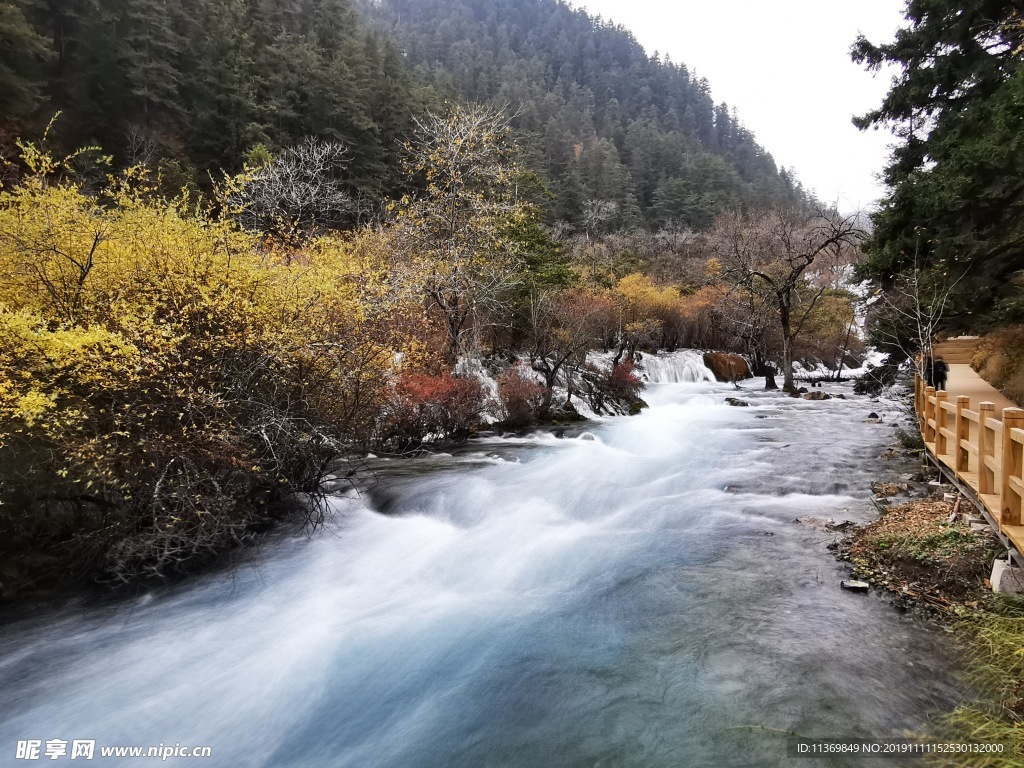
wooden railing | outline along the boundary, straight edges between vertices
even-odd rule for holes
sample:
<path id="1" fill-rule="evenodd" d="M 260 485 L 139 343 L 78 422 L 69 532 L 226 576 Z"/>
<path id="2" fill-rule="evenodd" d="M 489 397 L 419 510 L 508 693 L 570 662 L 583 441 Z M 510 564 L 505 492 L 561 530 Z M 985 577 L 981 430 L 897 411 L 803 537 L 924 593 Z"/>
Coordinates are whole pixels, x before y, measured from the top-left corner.
<path id="1" fill-rule="evenodd" d="M 937 463 L 945 466 L 961 483 L 969 488 L 997 526 L 1003 536 L 1024 556 L 1024 527 L 1022 523 L 1022 508 L 1024 504 L 1024 408 L 1004 408 L 1000 418 L 996 418 L 995 405 L 990 402 L 981 402 L 972 410 L 969 396 L 959 396 L 952 402 L 945 391 L 937 391 L 915 377 L 915 408 L 926 447 Z"/>

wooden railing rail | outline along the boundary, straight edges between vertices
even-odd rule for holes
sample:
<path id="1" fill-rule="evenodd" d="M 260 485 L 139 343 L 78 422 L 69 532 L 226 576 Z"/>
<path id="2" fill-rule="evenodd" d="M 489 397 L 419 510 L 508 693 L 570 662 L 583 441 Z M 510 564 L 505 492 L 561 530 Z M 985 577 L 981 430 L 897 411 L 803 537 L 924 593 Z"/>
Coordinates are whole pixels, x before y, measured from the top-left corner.
<path id="1" fill-rule="evenodd" d="M 936 462 L 948 468 L 959 482 L 970 488 L 998 526 L 1000 534 L 1024 556 L 1024 408 L 1004 408 L 1000 418 L 996 418 L 995 405 L 989 401 L 981 402 L 972 410 L 969 397 L 961 395 L 950 403 L 946 391 L 937 391 L 915 376 L 915 409 L 926 448 Z"/>

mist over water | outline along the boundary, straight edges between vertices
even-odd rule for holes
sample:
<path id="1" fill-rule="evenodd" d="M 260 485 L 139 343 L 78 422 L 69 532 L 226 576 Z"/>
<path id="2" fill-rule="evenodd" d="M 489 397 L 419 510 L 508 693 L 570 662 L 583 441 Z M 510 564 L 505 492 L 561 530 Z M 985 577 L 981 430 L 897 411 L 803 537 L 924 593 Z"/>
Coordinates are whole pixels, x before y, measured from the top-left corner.
<path id="1" fill-rule="evenodd" d="M 839 590 L 845 571 L 825 548 L 832 536 L 793 521 L 805 515 L 861 520 L 871 517 L 868 486 L 890 428 L 862 421 L 877 405 L 858 398 L 813 403 L 707 381 L 653 384 L 644 395 L 652 407 L 638 417 L 610 419 L 562 440 L 550 434 L 478 440 L 447 457 L 376 462 L 379 484 L 361 499 L 339 498 L 336 524 L 311 542 L 300 537 L 268 543 L 259 566 L 211 575 L 112 606 L 72 605 L 11 620 L 0 628 L 0 755 L 13 756 L 17 739 L 96 739 L 99 744 L 210 744 L 213 758 L 174 762 L 209 766 L 398 767 L 485 766 L 705 766 L 842 765 L 786 758 L 786 730 L 814 737 L 889 737 L 919 726 L 931 713 L 952 707 L 961 698 L 946 635 L 899 614 L 880 599 Z M 723 398 L 739 394 L 754 407 L 728 408 Z M 142 765 L 147 761 L 97 760 L 100 765 Z"/>

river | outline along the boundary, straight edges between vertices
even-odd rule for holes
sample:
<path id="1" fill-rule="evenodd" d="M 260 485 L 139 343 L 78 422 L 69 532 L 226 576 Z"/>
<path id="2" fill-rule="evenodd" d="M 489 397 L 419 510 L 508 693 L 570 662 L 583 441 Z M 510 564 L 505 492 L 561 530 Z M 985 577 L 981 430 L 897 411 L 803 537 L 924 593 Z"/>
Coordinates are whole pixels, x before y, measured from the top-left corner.
<path id="1" fill-rule="evenodd" d="M 651 407 L 639 416 L 609 419 L 570 433 L 480 439 L 451 454 L 416 460 L 372 461 L 378 483 L 368 494 L 337 498 L 335 522 L 314 539 L 279 536 L 263 545 L 258 562 L 117 601 L 81 601 L 8 615 L 0 629 L 0 765 L 32 764 L 14 759 L 17 740 L 86 739 L 101 745 L 209 745 L 213 756 L 163 763 L 231 768 L 631 767 L 864 765 L 786 757 L 786 731 L 812 737 L 890 737 L 916 727 L 964 697 L 947 634 L 901 614 L 877 597 L 840 590 L 846 571 L 825 548 L 833 535 L 793 520 L 806 515 L 864 520 L 871 516 L 868 483 L 879 471 L 891 426 L 865 423 L 868 412 L 885 406 L 859 397 L 815 403 L 708 381 L 670 381 L 700 378 L 700 366 L 683 355 L 644 393 Z M 94 765 L 145 766 L 162 760 L 101 758 Z M 731 394 L 750 401 L 746 409 L 723 404 Z"/>

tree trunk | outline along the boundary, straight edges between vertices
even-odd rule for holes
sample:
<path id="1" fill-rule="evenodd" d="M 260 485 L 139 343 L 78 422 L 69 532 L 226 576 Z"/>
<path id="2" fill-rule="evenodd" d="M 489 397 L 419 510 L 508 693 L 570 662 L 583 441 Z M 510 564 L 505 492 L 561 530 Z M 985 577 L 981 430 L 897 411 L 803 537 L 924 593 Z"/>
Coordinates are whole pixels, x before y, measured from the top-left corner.
<path id="1" fill-rule="evenodd" d="M 849 348 L 849 342 L 853 327 L 852 323 L 847 326 L 847 332 L 844 340 L 842 349 L 838 359 L 838 363 L 836 367 L 835 381 L 841 381 L 841 375 Z"/>
<path id="2" fill-rule="evenodd" d="M 766 362 L 760 349 L 756 348 L 750 349 L 748 346 L 748 353 L 751 359 L 751 373 L 755 376 L 761 376 L 774 375 L 774 370 Z"/>
<path id="3" fill-rule="evenodd" d="M 615 356 L 612 361 L 612 369 L 618 366 L 627 348 L 627 344 L 625 341 L 621 341 L 619 345 Z"/>
<path id="4" fill-rule="evenodd" d="M 438 303 L 445 315 L 447 336 L 446 355 L 449 363 L 454 365 L 458 360 L 462 351 L 460 342 L 462 330 L 468 317 L 468 310 L 459 306 L 457 299 L 455 304 L 445 304 L 439 301 Z"/>
<path id="5" fill-rule="evenodd" d="M 782 372 L 784 377 L 783 391 L 791 394 L 796 391 L 793 369 L 792 353 L 793 335 L 790 322 L 789 306 L 785 303 L 780 303 L 780 322 L 782 334 L 783 357 L 782 364 L 783 368 Z"/>

